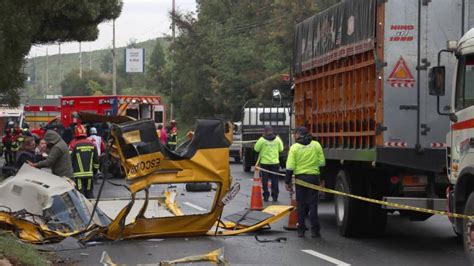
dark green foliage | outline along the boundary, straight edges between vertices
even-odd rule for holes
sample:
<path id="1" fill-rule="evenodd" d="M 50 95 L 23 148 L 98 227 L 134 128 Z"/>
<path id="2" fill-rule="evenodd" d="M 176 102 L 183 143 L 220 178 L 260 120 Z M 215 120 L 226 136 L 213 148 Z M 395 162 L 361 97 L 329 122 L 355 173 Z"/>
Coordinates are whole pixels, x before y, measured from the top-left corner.
<path id="1" fill-rule="evenodd" d="M 218 116 L 230 119 L 239 119 L 242 106 L 248 100 L 267 101 L 271 99 L 271 89 L 279 88 L 285 96 L 289 93 L 289 84 L 282 82 L 282 74 L 289 74 L 292 57 L 293 30 L 296 23 L 337 1 L 333 0 L 320 1 L 312 0 L 289 1 L 275 0 L 263 0 L 259 1 L 247 0 L 199 0 L 198 5 L 198 17 L 176 15 L 175 19 L 181 32 L 175 43 L 174 72 L 170 73 L 174 77 L 175 87 L 172 99 L 185 122 L 193 120 L 195 116 Z"/>
<path id="2" fill-rule="evenodd" d="M 111 89 L 108 85 L 111 79 L 111 76 L 94 71 L 84 71 L 81 79 L 79 75 L 79 71 L 75 70 L 67 74 L 61 84 L 62 95 L 67 96 L 83 96 L 94 95 L 111 94 Z"/>
<path id="3" fill-rule="evenodd" d="M 9 95 L 8 102 L 13 105 L 18 104 L 18 95 L 17 90 L 23 86 L 24 78 L 22 71 L 25 57 L 28 53 L 32 44 L 39 44 L 70 41 L 88 41 L 96 39 L 98 32 L 97 25 L 102 22 L 117 17 L 120 13 L 122 5 L 120 1 L 114 0 L 63 0 L 59 1 L 53 0 L 34 1 L 26 0 L 5 0 L 0 2 L 0 59 L 0 94 Z"/>

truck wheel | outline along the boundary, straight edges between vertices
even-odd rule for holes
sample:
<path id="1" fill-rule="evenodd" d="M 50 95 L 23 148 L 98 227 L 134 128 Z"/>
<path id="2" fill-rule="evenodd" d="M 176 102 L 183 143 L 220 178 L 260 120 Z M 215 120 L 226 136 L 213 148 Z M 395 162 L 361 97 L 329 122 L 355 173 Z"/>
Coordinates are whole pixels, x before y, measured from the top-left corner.
<path id="1" fill-rule="evenodd" d="M 362 224 L 360 224 L 360 210 L 358 202 L 354 199 L 349 198 L 344 196 L 335 195 L 335 206 L 336 220 L 337 226 L 339 230 L 340 235 L 349 237 L 354 236 L 358 234 L 361 228 Z M 355 192 L 350 179 L 346 171 L 340 170 L 337 175 L 335 188 L 339 191 L 350 194 L 354 194 Z"/>
<path id="2" fill-rule="evenodd" d="M 236 163 L 240 163 L 241 161 L 241 160 L 240 156 L 236 156 L 235 158 L 234 156 L 234 160 Z"/>
<path id="3" fill-rule="evenodd" d="M 469 258 L 471 264 L 474 263 L 474 220 L 470 219 L 464 219 L 463 222 L 463 239 L 465 255 Z M 474 192 L 472 192 L 468 198 L 465 208 L 464 214 L 467 215 L 474 215 Z"/>

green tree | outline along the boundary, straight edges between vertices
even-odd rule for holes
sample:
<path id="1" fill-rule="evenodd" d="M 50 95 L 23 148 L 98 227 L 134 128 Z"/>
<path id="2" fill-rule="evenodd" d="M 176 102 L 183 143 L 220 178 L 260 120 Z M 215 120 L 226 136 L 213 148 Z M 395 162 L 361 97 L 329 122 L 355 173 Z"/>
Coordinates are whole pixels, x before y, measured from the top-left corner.
<path id="1" fill-rule="evenodd" d="M 163 47 L 160 40 L 157 40 L 156 44 L 152 52 L 146 69 L 147 85 L 148 88 L 156 93 L 161 93 L 166 92 L 169 83 L 166 78 L 167 64 L 165 53 Z"/>
<path id="2" fill-rule="evenodd" d="M 18 0 L 16 1 L 0 1 L 0 59 L 0 93 L 9 96 L 5 99 L 12 105 L 17 105 L 19 100 L 18 89 L 22 87 L 26 76 L 22 72 L 24 60 L 32 45 L 44 44 L 53 42 L 84 41 L 96 40 L 98 33 L 97 24 L 117 17 L 120 13 L 122 5 L 121 1 L 113 0 L 64 0 L 60 1 L 52 0 L 34 1 Z"/>
<path id="3" fill-rule="evenodd" d="M 271 98 L 271 89 L 278 88 L 284 89 L 290 87 L 281 81 L 281 74 L 289 74 L 292 57 L 293 31 L 295 24 L 325 8 L 336 0 L 310 0 L 288 1 L 263 0 L 259 1 L 245 0 L 236 1 L 228 0 L 207 0 L 198 2 L 198 16 L 179 14 L 175 16 L 180 33 L 174 47 L 176 51 L 172 61 L 173 70 L 166 74 L 174 79 L 175 89 L 172 99 L 185 122 L 190 122 L 196 116 L 219 116 L 231 119 L 240 119 L 241 107 L 247 100 L 254 99 L 262 101 Z"/>
<path id="4" fill-rule="evenodd" d="M 112 74 L 112 70 L 113 66 L 112 65 L 113 61 L 112 52 L 111 50 L 103 53 L 100 63 L 100 68 L 102 72 Z"/>
<path id="5" fill-rule="evenodd" d="M 60 84 L 63 95 L 68 96 L 80 96 L 99 95 L 108 94 L 112 93 L 108 85 L 110 82 L 110 75 L 107 76 L 92 70 L 93 71 L 83 71 L 83 76 L 81 80 L 78 70 L 74 70 L 67 74 L 64 79 Z"/>

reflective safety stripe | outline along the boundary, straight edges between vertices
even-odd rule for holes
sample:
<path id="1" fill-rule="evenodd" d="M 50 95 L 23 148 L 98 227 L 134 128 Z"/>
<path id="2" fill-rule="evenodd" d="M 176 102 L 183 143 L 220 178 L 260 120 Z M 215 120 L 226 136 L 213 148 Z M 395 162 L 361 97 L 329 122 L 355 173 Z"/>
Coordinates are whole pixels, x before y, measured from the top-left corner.
<path id="1" fill-rule="evenodd" d="M 91 190 L 92 180 L 90 177 L 87 181 L 87 190 Z"/>
<path id="2" fill-rule="evenodd" d="M 93 156 L 94 158 L 93 154 L 94 155 L 92 151 L 90 158 L 90 162 L 89 169 L 87 170 L 92 171 L 93 169 L 93 158 L 94 160 Z"/>
<path id="3" fill-rule="evenodd" d="M 82 189 L 82 181 L 79 177 L 77 180 L 76 178 L 77 184 L 77 189 L 80 190 Z"/>
<path id="4" fill-rule="evenodd" d="M 80 172 L 83 173 L 84 171 L 84 169 L 82 163 L 81 157 L 79 153 L 76 153 L 77 162 L 80 169 Z"/>
<path id="5" fill-rule="evenodd" d="M 87 177 L 89 178 L 93 176 L 93 172 L 91 171 L 87 172 L 83 172 L 73 173 L 73 177 Z"/>
<path id="6" fill-rule="evenodd" d="M 85 151 L 83 152 L 88 151 L 94 151 L 92 150 L 96 147 L 94 146 L 79 146 L 75 148 L 81 151 Z"/>

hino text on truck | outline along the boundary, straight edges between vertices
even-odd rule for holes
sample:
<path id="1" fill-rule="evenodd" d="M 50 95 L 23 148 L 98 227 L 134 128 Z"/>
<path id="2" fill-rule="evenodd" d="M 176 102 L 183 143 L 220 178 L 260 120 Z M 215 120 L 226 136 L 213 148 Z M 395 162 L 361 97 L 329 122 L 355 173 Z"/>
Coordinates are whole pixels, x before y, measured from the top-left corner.
<path id="1" fill-rule="evenodd" d="M 442 210 L 463 214 L 474 214 L 474 134 L 474 30 L 461 37 L 469 26 L 463 0 L 446 1 L 442 0 L 423 1 L 403 0 L 378 1 L 372 0 L 346 0 L 296 25 L 293 68 L 295 88 L 294 93 L 295 118 L 297 125 L 306 125 L 323 146 L 328 161 L 322 176 L 326 184 L 344 192 L 411 206 Z M 422 221 L 430 218 L 430 214 L 380 206 L 339 196 L 335 197 L 336 222 L 341 235 L 379 234 L 384 231 L 388 212 L 396 211 L 412 220 Z M 474 246 L 474 223 L 468 219 L 453 219 L 453 229 L 459 235 L 464 234 L 465 249 L 472 261 Z M 447 41 L 460 39 L 459 43 L 449 42 L 450 49 L 446 50 Z M 444 90 L 444 81 L 453 85 Z M 442 52 L 454 52 L 455 57 L 446 55 Z M 430 68 L 440 64 L 441 58 L 445 66 Z"/>

